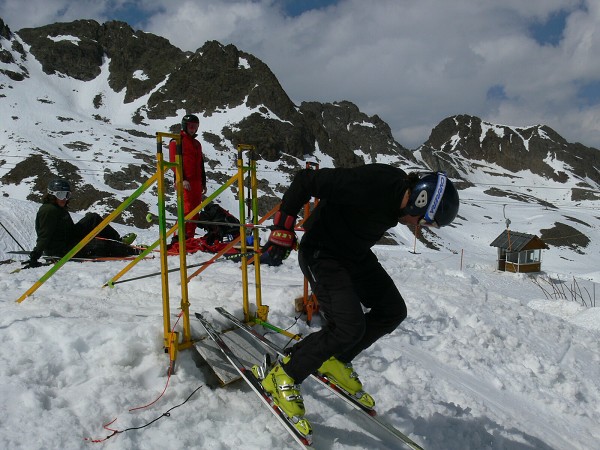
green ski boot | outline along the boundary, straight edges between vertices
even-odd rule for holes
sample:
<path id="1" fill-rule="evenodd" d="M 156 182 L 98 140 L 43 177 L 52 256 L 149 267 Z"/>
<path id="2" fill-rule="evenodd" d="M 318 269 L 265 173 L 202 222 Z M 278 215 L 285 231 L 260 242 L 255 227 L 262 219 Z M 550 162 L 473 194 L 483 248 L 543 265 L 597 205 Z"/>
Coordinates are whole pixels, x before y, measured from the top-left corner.
<path id="1" fill-rule="evenodd" d="M 253 374 L 260 380 L 263 387 L 271 396 L 274 402 L 290 420 L 294 425 L 298 432 L 305 436 L 311 436 L 312 432 L 312 427 L 309 421 L 304 418 L 305 412 L 304 404 L 302 396 L 300 392 L 300 386 L 295 384 L 294 380 L 286 373 L 281 363 L 277 363 L 269 371 L 263 366 L 256 365 L 252 367 Z M 284 362 L 288 361 L 290 357 L 285 357 Z"/>
<path id="2" fill-rule="evenodd" d="M 338 360 L 333 356 L 322 364 L 318 371 L 322 375 L 326 377 L 333 383 L 347 392 L 354 397 L 364 406 L 369 409 L 374 409 L 375 402 L 371 395 L 365 392 L 361 382 L 357 374 L 353 369 L 351 363 L 344 363 Z"/>
<path id="3" fill-rule="evenodd" d="M 137 236 L 135 233 L 128 233 L 121 238 L 121 242 L 127 245 L 132 245 L 135 240 Z"/>

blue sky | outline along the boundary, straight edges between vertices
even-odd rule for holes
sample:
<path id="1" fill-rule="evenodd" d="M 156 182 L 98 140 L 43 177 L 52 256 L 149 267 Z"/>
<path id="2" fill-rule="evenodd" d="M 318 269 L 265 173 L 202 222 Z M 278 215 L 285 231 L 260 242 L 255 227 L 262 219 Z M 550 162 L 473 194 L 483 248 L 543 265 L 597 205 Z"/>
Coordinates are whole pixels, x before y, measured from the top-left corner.
<path id="1" fill-rule="evenodd" d="M 323 8 L 332 5 L 337 4 L 339 0 L 282 0 L 281 2 L 284 9 L 286 13 L 293 17 L 298 16 L 305 12 L 310 10 Z"/>
<path id="2" fill-rule="evenodd" d="M 222 0 L 31 0 L 0 0 L 0 16 L 12 30 L 78 19 L 123 20 L 135 28 L 162 36 L 183 50 L 195 51 L 209 39 L 231 44 L 258 57 L 269 66 L 294 102 L 351 100 L 365 113 L 379 116 L 389 124 L 397 141 L 408 148 L 415 148 L 427 139 L 432 128 L 445 118 L 455 114 L 472 114 L 494 123 L 519 126 L 546 124 L 569 140 L 600 149 L 600 2 L 596 0 L 493 0 L 475 2 L 471 0 Z"/>
<path id="3" fill-rule="evenodd" d="M 566 21 L 569 15 L 569 11 L 563 10 L 559 10 L 552 13 L 545 19 L 533 21 L 529 27 L 532 38 L 537 42 L 543 45 L 550 45 L 555 46 L 559 45 L 566 27 Z"/>

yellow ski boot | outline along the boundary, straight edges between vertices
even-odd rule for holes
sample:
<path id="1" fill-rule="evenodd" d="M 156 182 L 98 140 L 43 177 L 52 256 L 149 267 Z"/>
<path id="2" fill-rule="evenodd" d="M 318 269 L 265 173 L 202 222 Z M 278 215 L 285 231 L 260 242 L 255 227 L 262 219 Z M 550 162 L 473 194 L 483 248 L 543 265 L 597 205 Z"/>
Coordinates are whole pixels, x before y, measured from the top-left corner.
<path id="1" fill-rule="evenodd" d="M 304 436 L 310 437 L 312 433 L 312 427 L 309 421 L 304 418 L 305 410 L 303 398 L 300 392 L 300 386 L 295 384 L 294 380 L 285 371 L 281 363 L 277 363 L 264 377 L 261 382 L 262 386 L 271 396 L 274 402 L 292 422 L 297 430 Z M 260 380 L 261 373 L 265 372 L 260 366 L 255 366 L 251 369 Z"/>
<path id="2" fill-rule="evenodd" d="M 338 360 L 335 357 L 331 357 L 322 364 L 318 371 L 322 375 L 329 379 L 333 383 L 354 397 L 365 407 L 372 410 L 375 406 L 375 402 L 371 395 L 364 391 L 362 384 L 357 374 L 353 369 L 351 363 L 344 363 Z"/>

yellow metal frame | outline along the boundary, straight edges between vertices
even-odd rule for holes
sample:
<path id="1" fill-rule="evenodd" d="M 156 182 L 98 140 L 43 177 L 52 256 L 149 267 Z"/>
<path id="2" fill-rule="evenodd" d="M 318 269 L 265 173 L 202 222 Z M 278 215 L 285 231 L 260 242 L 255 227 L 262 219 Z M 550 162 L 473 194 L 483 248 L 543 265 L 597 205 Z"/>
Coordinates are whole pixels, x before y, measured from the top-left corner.
<path id="1" fill-rule="evenodd" d="M 163 312 L 163 343 L 165 350 L 169 355 L 171 369 L 173 368 L 179 351 L 190 347 L 193 343 L 190 328 L 188 286 L 189 281 L 200 273 L 237 243 L 241 242 L 241 263 L 244 314 L 246 322 L 254 321 L 264 326 L 267 322 L 269 307 L 262 304 L 260 265 L 260 258 L 254 257 L 260 253 L 260 239 L 258 227 L 278 210 L 279 204 L 261 218 L 258 218 L 258 183 L 256 173 L 257 152 L 255 146 L 244 144 L 237 145 L 237 173 L 185 216 L 183 204 L 183 189 L 181 136 L 177 134 L 156 132 L 157 172 L 142 184 L 138 189 L 86 236 L 16 301 L 20 303 L 32 294 L 102 230 L 156 182 L 157 182 L 159 238 L 133 259 L 104 285 L 112 287 L 122 276 L 159 246 L 160 250 L 161 280 Z M 179 246 L 181 289 L 181 308 L 183 335 L 181 340 L 178 332 L 171 330 L 167 251 L 167 238 L 177 230 L 180 237 L 185 235 L 185 221 L 190 220 L 201 210 L 237 181 L 240 215 L 240 235 L 191 275 L 187 274 L 187 256 L 185 239 L 180 239 Z M 177 197 L 177 224 L 167 230 L 165 200 L 165 176 L 170 168 L 175 171 L 175 186 Z M 256 317 L 251 317 L 248 284 L 248 267 L 252 263 L 255 268 L 255 281 Z M 166 161 L 163 155 L 163 142 L 165 138 L 176 140 L 177 148 L 175 162 Z M 243 223 L 246 215 L 246 199 L 244 195 L 244 177 L 249 171 L 251 223 Z M 253 256 L 249 259 L 246 237 L 248 229 L 253 237 Z M 243 160 L 244 153 L 248 155 L 249 165 L 244 167 Z M 291 337 L 298 338 L 290 333 L 283 333 Z M 270 324 L 273 329 L 281 330 Z"/>
<path id="2" fill-rule="evenodd" d="M 258 196 L 256 170 L 256 165 L 257 155 L 255 145 L 239 144 L 237 148 L 238 190 L 239 210 L 241 223 L 246 215 L 246 200 L 244 194 L 244 173 L 249 170 L 250 192 L 250 207 L 252 215 L 252 225 L 258 225 Z M 241 245 L 242 261 L 241 259 L 243 307 L 244 317 L 246 322 L 250 321 L 250 313 L 248 283 L 248 271 L 249 259 L 247 255 L 247 247 L 246 234 L 247 228 L 242 225 L 240 227 Z M 268 316 L 269 307 L 262 304 L 260 266 L 260 258 L 253 257 L 252 261 L 255 267 L 255 300 L 257 309 L 256 314 L 259 319 L 266 321 Z M 258 254 L 259 248 L 259 233 L 257 228 L 253 227 L 251 230 L 253 238 L 253 248 L 256 254 Z M 249 167 L 244 167 L 243 162 L 243 158 L 245 151 L 248 155 L 249 159 Z"/>
<path id="3" fill-rule="evenodd" d="M 111 222 L 117 217 L 156 181 L 158 177 L 158 173 L 156 173 L 141 186 L 129 197 L 124 201 L 86 236 L 77 244 L 62 258 L 56 263 L 37 281 L 23 294 L 15 301 L 20 303 L 30 296 L 46 281 L 53 275 L 80 250 Z"/>

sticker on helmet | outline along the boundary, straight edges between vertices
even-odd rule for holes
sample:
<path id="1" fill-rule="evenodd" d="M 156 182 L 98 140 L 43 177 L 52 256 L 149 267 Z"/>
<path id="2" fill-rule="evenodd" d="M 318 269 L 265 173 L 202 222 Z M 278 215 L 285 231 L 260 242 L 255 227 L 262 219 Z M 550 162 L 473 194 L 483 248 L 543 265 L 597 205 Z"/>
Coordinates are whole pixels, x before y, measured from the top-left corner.
<path id="1" fill-rule="evenodd" d="M 419 208 L 423 208 L 427 206 L 428 202 L 428 195 L 426 190 L 422 190 L 418 195 L 416 199 L 415 200 L 414 205 Z"/>
<path id="2" fill-rule="evenodd" d="M 445 191 L 446 183 L 446 176 L 444 173 L 438 172 L 438 177 L 437 184 L 435 190 L 433 194 L 433 198 L 427 210 L 425 215 L 425 219 L 429 222 L 431 222 L 435 219 L 435 215 L 440 204 Z"/>

